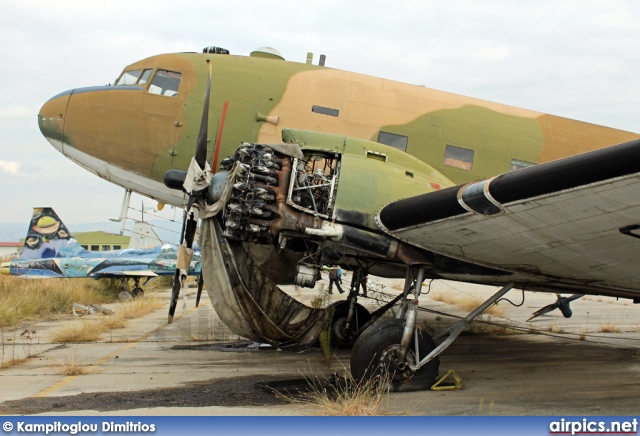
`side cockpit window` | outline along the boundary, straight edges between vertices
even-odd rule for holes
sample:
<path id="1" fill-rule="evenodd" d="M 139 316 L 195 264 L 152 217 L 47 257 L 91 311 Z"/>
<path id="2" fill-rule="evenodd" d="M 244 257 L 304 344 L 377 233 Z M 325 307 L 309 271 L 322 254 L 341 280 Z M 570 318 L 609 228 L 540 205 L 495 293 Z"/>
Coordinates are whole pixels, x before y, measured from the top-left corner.
<path id="1" fill-rule="evenodd" d="M 157 70 L 157 71 L 149 87 L 149 92 L 151 93 L 173 97 L 173 96 L 177 95 L 182 75 L 181 73 L 164 70 Z"/>
<path id="2" fill-rule="evenodd" d="M 138 84 L 142 85 L 147 83 L 150 76 L 152 72 L 152 69 L 145 69 L 142 73 L 138 82 Z"/>
<path id="3" fill-rule="evenodd" d="M 145 69 L 143 70 L 137 70 L 125 71 L 116 82 L 116 86 L 132 86 L 137 84 L 140 85 L 144 84 L 148 81 L 150 74 L 151 76 L 152 69 Z"/>

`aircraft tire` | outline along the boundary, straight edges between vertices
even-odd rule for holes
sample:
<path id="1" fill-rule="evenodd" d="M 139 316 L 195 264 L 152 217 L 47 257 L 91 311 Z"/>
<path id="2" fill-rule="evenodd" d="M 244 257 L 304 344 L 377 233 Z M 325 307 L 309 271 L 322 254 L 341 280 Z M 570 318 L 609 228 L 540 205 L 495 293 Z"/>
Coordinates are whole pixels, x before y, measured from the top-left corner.
<path id="1" fill-rule="evenodd" d="M 127 291 L 121 291 L 118 296 L 119 300 L 122 301 L 129 301 L 132 299 L 132 295 Z"/>
<path id="2" fill-rule="evenodd" d="M 434 359 L 415 372 L 408 368 L 398 369 L 396 360 L 399 350 L 405 323 L 405 319 L 390 319 L 375 323 L 362 333 L 353 346 L 350 361 L 351 374 L 356 381 L 360 382 L 373 379 L 379 376 L 387 378 L 391 381 L 390 390 L 396 392 L 427 390 L 435 383 L 439 370 L 439 358 Z M 435 341 L 425 332 L 421 328 L 417 329 L 419 351 L 421 359 L 436 347 Z M 412 339 L 412 344 L 407 354 L 407 361 L 413 364 L 415 360 L 415 343 Z"/>
<path id="3" fill-rule="evenodd" d="M 140 298 L 144 296 L 144 291 L 141 287 L 137 287 L 132 290 L 131 295 L 133 298 L 134 299 Z"/>
<path id="4" fill-rule="evenodd" d="M 328 309 L 333 308 L 334 311 L 332 320 L 331 339 L 331 343 L 340 348 L 349 348 L 353 346 L 359 336 L 351 331 L 347 331 L 343 328 L 348 316 L 349 308 L 349 302 L 345 300 L 333 303 L 327 307 Z M 358 303 L 356 303 L 356 318 L 357 322 L 356 327 L 364 325 L 371 319 L 371 315 L 366 308 Z"/>

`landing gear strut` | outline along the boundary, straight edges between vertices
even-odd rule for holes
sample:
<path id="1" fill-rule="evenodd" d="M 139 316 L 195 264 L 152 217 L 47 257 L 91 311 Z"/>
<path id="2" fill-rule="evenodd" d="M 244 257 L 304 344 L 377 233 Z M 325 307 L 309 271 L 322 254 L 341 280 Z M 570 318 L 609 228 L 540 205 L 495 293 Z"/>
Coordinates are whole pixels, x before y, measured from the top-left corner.
<path id="1" fill-rule="evenodd" d="M 353 273 L 349 294 L 346 300 L 333 303 L 329 308 L 333 308 L 332 328 L 331 330 L 332 342 L 339 347 L 349 347 L 353 345 L 359 336 L 368 326 L 372 316 L 365 307 L 358 303 L 357 300 L 361 286 L 364 290 L 366 296 L 366 288 L 363 279 L 366 275 L 366 270 L 359 266 Z"/>
<path id="2" fill-rule="evenodd" d="M 388 379 L 392 391 L 411 391 L 428 389 L 435 383 L 439 370 L 439 356 L 455 339 L 466 326 L 513 287 L 512 283 L 505 286 L 466 317 L 436 335 L 435 340 L 448 336 L 438 346 L 430 336 L 416 324 L 417 312 L 420 294 L 425 275 L 425 268 L 418 268 L 415 280 L 412 280 L 413 270 L 408 267 L 403 295 L 404 299 L 403 307 L 396 319 L 382 321 L 373 325 L 360 335 L 353 348 L 350 362 L 352 375 L 357 380 L 370 379 L 380 376 Z M 414 286 L 413 299 L 408 299 L 412 281 Z"/>

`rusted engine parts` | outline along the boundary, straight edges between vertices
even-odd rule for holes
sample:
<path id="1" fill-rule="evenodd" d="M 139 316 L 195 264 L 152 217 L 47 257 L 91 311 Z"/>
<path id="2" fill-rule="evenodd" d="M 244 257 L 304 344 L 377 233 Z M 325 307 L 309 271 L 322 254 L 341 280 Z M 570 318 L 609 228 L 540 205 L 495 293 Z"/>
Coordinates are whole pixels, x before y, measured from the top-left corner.
<path id="1" fill-rule="evenodd" d="M 390 237 L 332 221 L 336 190 L 341 168 L 340 155 L 329 151 L 310 150 L 304 155 L 297 144 L 282 144 L 268 145 L 243 143 L 233 156 L 223 160 L 221 166 L 226 175 L 213 182 L 209 193 L 219 202 L 209 206 L 201 205 L 204 229 L 200 234 L 211 239 L 200 241 L 203 252 L 203 273 L 215 308 L 222 320 L 236 333 L 251 339 L 284 346 L 297 342 L 303 344 L 313 342 L 327 316 L 324 310 L 313 309 L 303 305 L 280 290 L 275 283 L 296 284 L 305 287 L 313 287 L 320 274 L 320 266 L 327 261 L 322 257 L 327 253 L 334 254 L 341 250 L 343 254 L 366 256 L 383 260 L 408 264 L 428 262 L 423 255 Z"/>
<path id="2" fill-rule="evenodd" d="M 339 158 L 335 153 L 318 153 L 305 157 L 296 144 L 269 145 L 244 143 L 233 156 L 222 161 L 221 167 L 233 175 L 233 191 L 223 214 L 224 236 L 231 240 L 245 241 L 279 247 L 281 251 L 289 241 L 295 240 L 299 244 L 295 249 L 303 252 L 302 260 L 295 265 L 296 271 L 288 281 L 304 287 L 313 287 L 319 275 L 322 251 L 320 238 L 309 235 L 308 230 L 320 229 L 331 213 L 339 169 Z"/>
<path id="3" fill-rule="evenodd" d="M 320 228 L 323 219 L 329 218 L 333 200 L 333 194 L 339 171 L 337 157 L 322 155 L 311 156 L 304 160 L 302 153 L 297 145 L 285 145 L 290 148 L 277 152 L 273 149 L 274 145 L 252 144 L 244 143 L 233 156 L 222 161 L 221 165 L 224 170 L 229 171 L 239 165 L 239 170 L 233 181 L 233 194 L 227 204 L 224 215 L 224 236 L 230 239 L 267 244 L 275 244 L 276 239 L 283 230 L 300 232 L 303 237 L 307 228 Z"/>
<path id="4" fill-rule="evenodd" d="M 326 310 L 308 307 L 283 292 L 262 270 L 256 254 L 262 244 L 269 244 L 273 241 L 263 220 L 275 221 L 278 217 L 276 204 L 279 198 L 278 186 L 281 180 L 288 180 L 292 158 L 303 157 L 298 146 L 280 146 L 280 157 L 276 156 L 274 150 L 270 147 L 258 144 L 243 144 L 232 158 L 225 159 L 221 166 L 228 171 L 224 189 L 219 186 L 212 187 L 227 194 L 216 195 L 220 198 L 219 203 L 206 207 L 201 216 L 218 215 L 202 220 L 201 239 L 203 276 L 213 305 L 220 319 L 235 333 L 255 341 L 268 343 L 280 347 L 307 346 L 315 341 L 327 319 Z M 283 282 L 291 283 L 291 276 Z"/>

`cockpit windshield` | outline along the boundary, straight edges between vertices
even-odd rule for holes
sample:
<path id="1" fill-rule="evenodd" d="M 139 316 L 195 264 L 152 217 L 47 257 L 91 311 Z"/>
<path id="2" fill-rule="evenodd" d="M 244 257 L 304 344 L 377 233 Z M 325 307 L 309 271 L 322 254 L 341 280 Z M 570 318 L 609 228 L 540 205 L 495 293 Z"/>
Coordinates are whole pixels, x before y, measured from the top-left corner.
<path id="1" fill-rule="evenodd" d="M 172 97 L 178 94 L 182 73 L 159 69 L 156 72 L 147 91 L 150 93 Z M 146 84 L 150 79 L 153 69 L 145 69 L 143 70 L 136 70 L 124 71 L 115 84 L 117 86 L 141 86 Z"/>
<path id="2" fill-rule="evenodd" d="M 152 69 L 146 69 L 142 70 L 125 71 L 116 82 L 116 86 L 130 86 L 138 84 L 139 85 L 145 84 L 148 80 L 152 72 Z"/>

